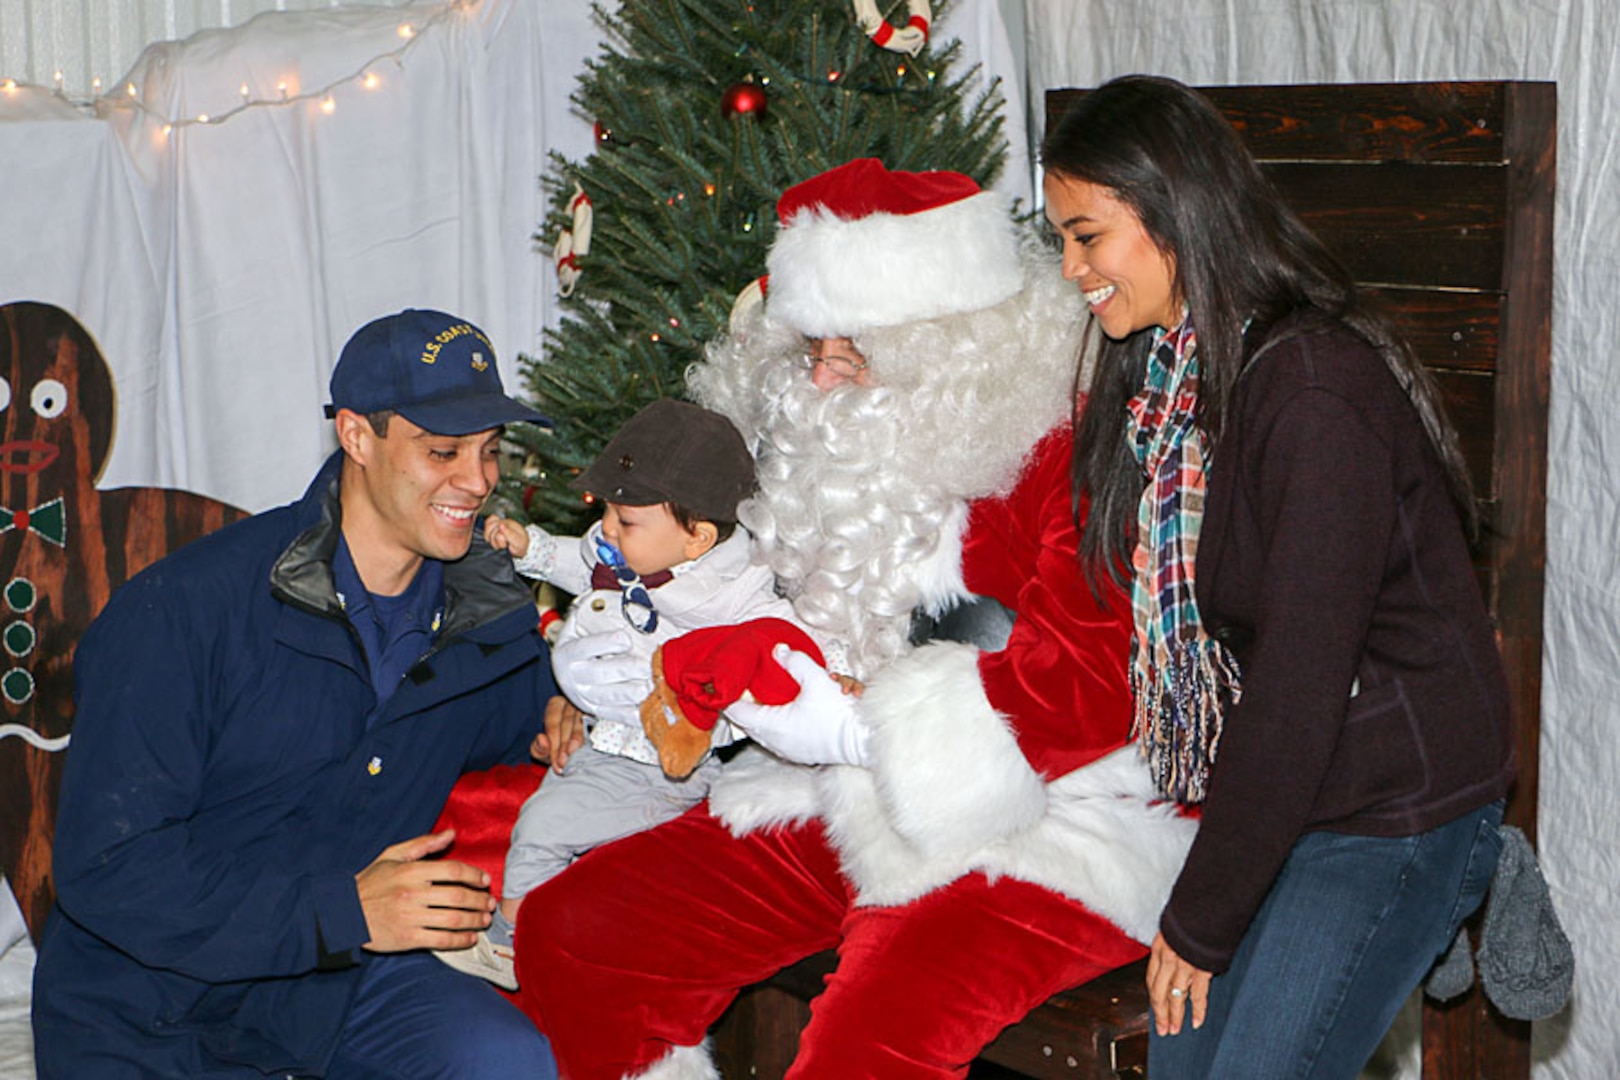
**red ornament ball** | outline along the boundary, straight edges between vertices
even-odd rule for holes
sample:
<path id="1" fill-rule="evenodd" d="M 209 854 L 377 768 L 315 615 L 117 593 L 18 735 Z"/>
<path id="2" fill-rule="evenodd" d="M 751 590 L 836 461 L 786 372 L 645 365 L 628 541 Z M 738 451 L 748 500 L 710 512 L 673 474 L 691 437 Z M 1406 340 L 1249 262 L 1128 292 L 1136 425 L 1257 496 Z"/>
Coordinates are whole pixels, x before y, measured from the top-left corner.
<path id="1" fill-rule="evenodd" d="M 596 143 L 600 145 L 607 144 L 613 141 L 613 131 L 598 120 L 593 123 L 593 132 Z"/>
<path id="2" fill-rule="evenodd" d="M 734 84 L 724 92 L 721 102 L 722 115 L 728 118 L 739 114 L 744 115 L 763 116 L 767 110 L 767 96 L 763 88 L 753 83 L 744 83 Z"/>

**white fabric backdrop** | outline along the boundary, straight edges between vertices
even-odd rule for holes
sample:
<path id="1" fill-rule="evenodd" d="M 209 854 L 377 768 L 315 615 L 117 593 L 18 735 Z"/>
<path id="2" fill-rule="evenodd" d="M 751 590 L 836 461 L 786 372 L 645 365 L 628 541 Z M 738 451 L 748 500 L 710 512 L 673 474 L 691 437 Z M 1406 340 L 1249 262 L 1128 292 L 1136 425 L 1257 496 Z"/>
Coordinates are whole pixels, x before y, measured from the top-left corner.
<path id="1" fill-rule="evenodd" d="M 544 210 L 538 183 L 545 147 L 589 148 L 589 132 L 570 137 L 566 84 L 541 72 L 578 69 L 585 6 L 571 19 L 551 12 L 544 33 L 537 4 L 491 1 L 462 10 L 445 5 L 270 13 L 232 31 L 211 31 L 146 51 L 126 78 L 145 108 L 111 107 L 90 118 L 36 91 L 0 95 L 0 155 L 29 166 L 12 171 L 0 228 L 9 256 L 0 267 L 0 298 L 45 300 L 74 312 L 100 344 L 119 388 L 118 433 L 102 484 L 183 487 L 254 511 L 297 495 L 330 444 L 319 415 L 331 362 L 346 336 L 369 318 L 407 306 L 438 306 L 473 319 L 491 334 L 508 378 L 541 322 L 545 266 L 524 241 Z M 290 101 L 223 115 L 248 99 L 279 101 L 283 83 Z M 164 129 L 163 118 L 186 121 L 204 113 L 216 120 Z M 557 51 L 565 31 L 574 31 L 572 47 Z M 406 21 L 418 28 L 414 39 L 399 36 Z"/>
<path id="2" fill-rule="evenodd" d="M 262 11 L 293 11 L 341 6 L 343 0 L 48 0 L 0 0 L 0 76 L 53 87 L 60 72 L 63 93 L 78 100 L 93 96 L 93 80 L 107 82 L 124 72 L 149 42 L 185 38 L 199 29 L 240 24 Z M 370 5 L 400 6 L 410 0 L 359 0 Z"/>
<path id="3" fill-rule="evenodd" d="M 1122 73 L 1153 72 L 1200 84 L 1495 79 L 1554 81 L 1558 84 L 1559 140 L 1548 521 L 1548 552 L 1539 835 L 1542 863 L 1578 957 L 1572 1010 L 1534 1028 L 1537 1078 L 1620 1078 L 1620 1027 L 1611 1020 L 1620 989 L 1620 866 L 1613 825 L 1620 807 L 1620 742 L 1613 719 L 1620 692 L 1620 546 L 1616 542 L 1620 489 L 1612 463 L 1620 459 L 1620 367 L 1613 360 L 1620 267 L 1620 179 L 1615 106 L 1620 97 L 1620 6 L 1606 0 L 1162 0 L 1150 4 L 1112 0 L 1029 0 L 1028 57 L 1029 87 L 1090 86 Z"/>
<path id="4" fill-rule="evenodd" d="M 371 316 L 408 305 L 439 305 L 476 319 L 494 337 L 507 378 L 550 314 L 549 266 L 526 241 L 545 208 L 536 181 L 551 146 L 573 157 L 588 151 L 590 132 L 566 101 L 583 59 L 597 51 L 587 0 L 485 0 L 426 29 L 400 59 L 375 65 L 380 86 L 339 85 L 330 115 L 313 102 L 250 110 L 220 124 L 169 133 L 126 112 L 92 119 L 41 92 L 0 93 L 0 155 L 11 164 L 0 212 L 0 301 L 40 299 L 73 311 L 102 345 L 119 389 L 118 434 L 102 484 L 183 486 L 254 511 L 296 495 L 329 445 L 319 411 L 330 366 L 346 334 Z M 1620 458 L 1620 369 L 1610 363 L 1620 226 L 1607 208 L 1620 204 L 1614 122 L 1620 11 L 1605 0 L 1166 0 L 962 0 L 942 33 L 964 37 L 968 58 L 1007 78 L 1009 133 L 1017 145 L 1026 113 L 1038 122 L 1045 87 L 1093 84 L 1126 71 L 1154 71 L 1201 83 L 1527 78 L 1559 82 L 1560 149 L 1541 826 L 1542 857 L 1578 955 L 1576 1003 L 1566 1018 L 1537 1026 L 1537 1076 L 1589 1080 L 1620 1075 L 1620 1027 L 1604 1021 L 1607 1003 L 1620 999 L 1620 874 L 1608 824 L 1620 803 L 1620 746 L 1609 719 L 1620 692 L 1620 551 L 1614 543 L 1620 488 L 1605 463 Z M 426 22 L 441 5 L 264 15 L 238 29 L 147 51 L 129 74 L 153 109 L 175 118 L 223 112 L 290 79 L 294 95 L 360 72 L 371 59 L 400 49 L 399 22 Z M 1027 171 L 1013 161 L 1003 187 L 1027 196 Z"/>

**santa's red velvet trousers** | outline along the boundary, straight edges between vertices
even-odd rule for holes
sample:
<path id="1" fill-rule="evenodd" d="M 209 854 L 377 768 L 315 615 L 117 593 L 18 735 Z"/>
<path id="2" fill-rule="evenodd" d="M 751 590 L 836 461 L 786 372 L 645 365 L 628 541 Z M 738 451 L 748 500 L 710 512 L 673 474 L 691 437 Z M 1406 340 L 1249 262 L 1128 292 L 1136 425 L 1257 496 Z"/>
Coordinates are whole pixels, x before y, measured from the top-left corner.
<path id="1" fill-rule="evenodd" d="M 838 968 L 815 1003 L 789 1077 L 850 1080 L 961 1077 L 983 1046 L 1051 994 L 1142 956 L 1146 949 L 1073 900 L 1019 880 L 969 875 L 901 907 L 857 907 L 819 823 L 733 837 L 702 805 L 675 821 L 592 852 L 525 898 L 517 925 L 517 965 L 523 1006 L 550 1038 L 564 1080 L 612 1080 L 641 1073 L 676 1046 L 695 1046 L 741 989 L 814 952 L 837 946 Z"/>

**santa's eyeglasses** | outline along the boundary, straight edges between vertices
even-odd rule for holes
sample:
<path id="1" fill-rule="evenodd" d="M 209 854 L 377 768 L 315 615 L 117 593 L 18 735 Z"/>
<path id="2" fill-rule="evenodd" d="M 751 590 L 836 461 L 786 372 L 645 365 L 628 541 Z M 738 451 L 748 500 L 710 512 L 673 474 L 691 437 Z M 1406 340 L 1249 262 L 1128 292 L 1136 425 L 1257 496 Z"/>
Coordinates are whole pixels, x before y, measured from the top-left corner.
<path id="1" fill-rule="evenodd" d="M 869 362 L 864 358 L 851 357 L 838 353 L 828 355 L 818 356 L 806 350 L 799 358 L 801 366 L 807 370 L 812 370 L 818 365 L 824 365 L 833 375 L 846 379 L 854 379 L 869 368 Z"/>

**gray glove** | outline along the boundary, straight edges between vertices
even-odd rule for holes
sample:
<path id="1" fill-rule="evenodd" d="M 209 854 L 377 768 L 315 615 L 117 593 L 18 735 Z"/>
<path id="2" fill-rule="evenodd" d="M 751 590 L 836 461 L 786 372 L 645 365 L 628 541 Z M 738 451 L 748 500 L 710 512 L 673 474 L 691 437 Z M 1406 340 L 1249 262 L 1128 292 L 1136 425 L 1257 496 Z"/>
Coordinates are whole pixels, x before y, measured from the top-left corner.
<path id="1" fill-rule="evenodd" d="M 1560 925 L 1533 849 L 1524 834 L 1514 826 L 1501 826 L 1500 833 L 1503 845 L 1487 899 L 1477 958 L 1480 981 L 1487 996 L 1499 1011 L 1510 1018 L 1531 1021 L 1548 1018 L 1565 1008 L 1572 989 L 1574 958 L 1572 948 Z M 1424 986 L 1428 995 L 1444 1002 L 1460 995 L 1472 985 L 1475 970 L 1465 926 Z"/>
<path id="2" fill-rule="evenodd" d="M 1574 958 L 1571 944 L 1561 927 L 1534 852 L 1524 834 L 1513 826 L 1502 826 L 1503 845 L 1487 903 L 1477 959 L 1482 986 L 1492 1002 L 1507 1017 L 1529 1021 L 1545 1019 L 1562 1010 L 1569 1000 L 1573 979 Z"/>

